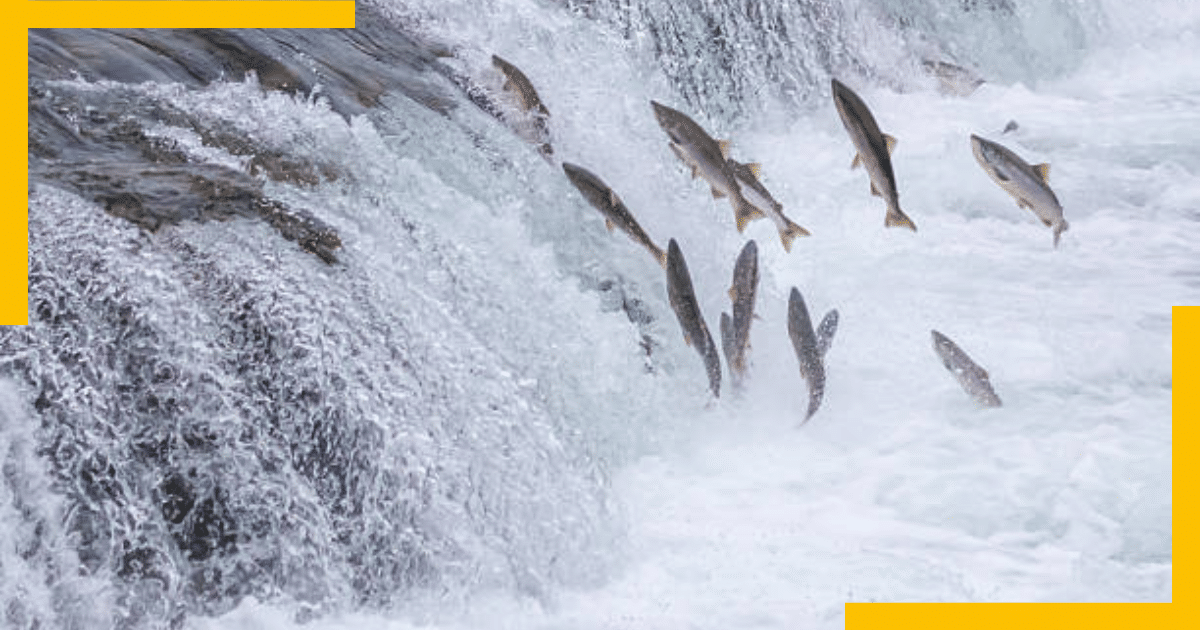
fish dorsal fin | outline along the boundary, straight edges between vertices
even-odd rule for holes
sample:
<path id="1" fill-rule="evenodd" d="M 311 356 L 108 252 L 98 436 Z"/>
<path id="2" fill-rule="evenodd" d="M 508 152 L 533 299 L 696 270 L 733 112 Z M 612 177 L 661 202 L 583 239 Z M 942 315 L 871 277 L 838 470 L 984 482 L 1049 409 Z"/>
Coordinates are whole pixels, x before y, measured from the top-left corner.
<path id="1" fill-rule="evenodd" d="M 892 154 L 897 143 L 896 138 L 887 134 L 882 134 L 883 139 L 885 143 L 889 156 Z"/>
<path id="2" fill-rule="evenodd" d="M 851 165 L 851 169 L 855 169 L 859 167 L 862 162 L 860 154 L 856 153 L 852 161 Z"/>
<path id="3" fill-rule="evenodd" d="M 605 218 L 605 224 L 607 229 L 611 234 L 613 231 L 615 226 L 612 220 L 607 218 Z"/>
<path id="4" fill-rule="evenodd" d="M 1050 169 L 1050 165 L 1047 163 L 1043 163 L 1032 166 L 1032 168 L 1043 182 L 1048 184 Z"/>
<path id="5" fill-rule="evenodd" d="M 745 165 L 754 176 L 756 178 L 760 178 L 761 167 L 761 163 L 747 163 Z"/>
<path id="6" fill-rule="evenodd" d="M 723 159 L 728 159 L 730 150 L 731 142 L 727 140 L 718 140 L 718 146 Z"/>

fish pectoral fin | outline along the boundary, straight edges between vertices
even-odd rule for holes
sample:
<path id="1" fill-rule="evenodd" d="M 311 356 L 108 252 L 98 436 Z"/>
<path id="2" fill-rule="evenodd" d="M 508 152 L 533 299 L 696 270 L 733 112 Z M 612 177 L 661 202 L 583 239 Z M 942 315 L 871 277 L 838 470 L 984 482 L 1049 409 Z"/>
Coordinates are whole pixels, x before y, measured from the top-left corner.
<path id="1" fill-rule="evenodd" d="M 1031 167 L 1043 182 L 1048 184 L 1048 180 L 1050 171 L 1050 165 L 1047 163 L 1040 163 Z"/>
<path id="2" fill-rule="evenodd" d="M 713 198 L 716 199 L 724 198 L 726 195 L 715 187 L 711 188 Z"/>
<path id="3" fill-rule="evenodd" d="M 1053 225 L 1052 221 L 1043 218 L 1042 221 L 1043 222 L 1045 226 L 1050 227 Z"/>
<path id="4" fill-rule="evenodd" d="M 1033 210 L 1032 205 L 1027 202 L 1021 198 L 1017 198 L 1017 205 L 1022 208 Z"/>
<path id="5" fill-rule="evenodd" d="M 730 150 L 731 142 L 727 140 L 718 140 L 718 146 L 723 159 L 729 160 L 729 154 Z"/>
<path id="6" fill-rule="evenodd" d="M 852 170 L 858 168 L 862 163 L 860 154 L 856 153 L 853 159 L 850 167 Z"/>
<path id="7" fill-rule="evenodd" d="M 872 181 L 870 184 L 870 191 L 873 196 L 882 196 L 875 185 L 876 184 Z"/>
<path id="8" fill-rule="evenodd" d="M 609 194 L 609 201 L 611 206 L 616 206 L 621 205 L 621 201 L 615 192 L 610 189 L 608 192 Z"/>
<path id="9" fill-rule="evenodd" d="M 501 89 L 506 92 L 513 92 L 516 88 L 511 79 L 506 78 L 506 79 Z"/>
<path id="10" fill-rule="evenodd" d="M 762 211 L 747 202 L 743 202 L 737 209 L 735 217 L 738 231 L 743 232 L 745 228 L 751 221 L 765 217 Z"/>
<path id="11" fill-rule="evenodd" d="M 882 134 L 883 139 L 885 143 L 889 156 L 892 154 L 897 143 L 896 138 L 887 134 Z"/>
<path id="12" fill-rule="evenodd" d="M 606 218 L 605 220 L 605 224 L 607 229 L 610 234 L 613 232 L 615 225 L 611 219 Z"/>
<path id="13" fill-rule="evenodd" d="M 732 302 L 736 302 L 738 294 L 736 289 L 736 285 L 730 287 L 727 293 L 729 297 Z"/>
<path id="14" fill-rule="evenodd" d="M 761 167 L 761 163 L 747 163 L 745 165 L 754 176 L 756 178 L 760 178 Z"/>

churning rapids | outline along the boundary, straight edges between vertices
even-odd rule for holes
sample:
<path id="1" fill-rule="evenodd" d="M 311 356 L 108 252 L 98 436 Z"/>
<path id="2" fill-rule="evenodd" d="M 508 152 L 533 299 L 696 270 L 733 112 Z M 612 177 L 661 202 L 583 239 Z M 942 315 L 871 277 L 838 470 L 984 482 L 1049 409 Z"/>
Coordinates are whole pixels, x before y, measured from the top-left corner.
<path id="1" fill-rule="evenodd" d="M 1200 303 L 1195 229 L 1200 204 L 1200 9 L 1185 1 L 969 0 L 685 0 L 384 0 L 358 3 L 357 30 L 29 31 L 29 325 L 0 330 L 0 626 L 15 628 L 483 628 L 540 629 L 841 627 L 845 601 L 1169 601 L 1171 597 L 1171 305 Z M 744 386 L 712 398 L 703 362 L 684 342 L 658 261 L 600 215 L 564 174 L 561 162 L 579 164 L 609 184 L 655 244 L 675 239 L 686 258 L 700 311 L 715 335 L 739 251 L 755 239 L 760 278 Z M 687 113 L 743 162 L 761 162 L 761 182 L 806 231 L 786 253 L 770 219 L 736 231 L 733 212 L 676 159 L 649 101 Z M 888 228 L 829 92 L 832 77 L 853 88 L 897 145 L 891 156 L 900 202 L 920 231 Z M 1033 164 L 1045 161 L 1069 226 L 1055 249 L 1050 231 L 989 178 L 972 156 L 971 134 L 999 142 Z M 786 321 L 791 287 L 801 290 L 814 319 L 836 307 L 841 325 L 824 358 L 824 399 L 813 417 Z M 966 395 L 931 347 L 931 329 L 947 334 L 986 369 L 1003 407 L 985 408 Z M 522 125 L 493 54 L 521 68 L 549 113 L 545 129 Z M 926 62 L 949 62 L 982 79 L 943 85 Z M 548 129 L 551 151 L 527 140 Z"/>

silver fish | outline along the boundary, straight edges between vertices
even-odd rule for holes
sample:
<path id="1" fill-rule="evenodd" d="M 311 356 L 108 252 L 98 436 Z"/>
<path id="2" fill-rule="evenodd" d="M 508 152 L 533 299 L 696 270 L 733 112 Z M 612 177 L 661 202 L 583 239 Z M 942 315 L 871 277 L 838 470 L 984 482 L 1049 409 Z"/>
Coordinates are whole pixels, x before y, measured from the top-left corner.
<path id="1" fill-rule="evenodd" d="M 835 105 L 845 128 L 849 134 L 857 151 L 851 167 L 864 165 L 870 177 L 872 195 L 882 196 L 887 206 L 885 226 L 902 226 L 916 231 L 916 225 L 899 207 L 895 176 L 889 156 L 895 145 L 895 139 L 881 132 L 872 114 L 860 97 L 842 83 L 833 78 L 832 88 Z"/>
<path id="2" fill-rule="evenodd" d="M 561 165 L 569 179 L 588 201 L 604 215 L 606 226 L 610 232 L 617 226 L 626 233 L 632 240 L 646 248 L 665 269 L 667 262 L 666 254 L 652 241 L 614 191 L 594 174 L 580 166 L 565 162 Z"/>
<path id="3" fill-rule="evenodd" d="M 671 239 L 668 246 L 667 263 L 667 284 L 669 301 L 676 314 L 684 334 L 685 342 L 697 350 L 704 361 L 711 391 L 715 397 L 719 397 L 721 374 L 721 369 L 718 351 L 700 311 L 686 263 L 679 247 L 675 240 Z"/>
<path id="4" fill-rule="evenodd" d="M 515 95 L 521 109 L 531 115 L 532 130 L 518 128 L 518 133 L 534 144 L 539 144 L 539 151 L 549 158 L 553 153 L 550 141 L 549 118 L 550 114 L 526 75 L 512 64 L 496 55 L 492 55 L 492 63 L 505 77 L 504 90 Z"/>
<path id="5" fill-rule="evenodd" d="M 939 93 L 964 97 L 971 95 L 985 81 L 972 71 L 952 63 L 925 59 L 922 63 L 922 67 L 931 75 L 937 78 L 939 82 Z"/>
<path id="6" fill-rule="evenodd" d="M 685 114 L 652 100 L 651 102 L 657 121 L 670 138 L 669 146 L 679 159 L 692 168 L 692 177 L 703 177 L 710 185 L 714 199 L 728 196 L 735 213 L 735 217 L 739 225 L 765 215 L 745 199 L 732 166 L 728 162 L 728 143 L 715 140 L 701 127 Z"/>
<path id="7" fill-rule="evenodd" d="M 743 381 L 747 367 L 746 362 L 746 353 L 749 348 L 749 338 L 750 328 L 754 314 L 754 306 L 758 281 L 757 248 L 755 241 L 750 240 L 743 248 L 736 261 L 729 296 L 732 302 L 732 317 L 722 312 L 720 329 L 726 362 L 733 381 L 736 388 Z"/>
<path id="8" fill-rule="evenodd" d="M 729 162 L 733 168 L 744 196 L 748 202 L 767 216 L 776 224 L 785 251 L 789 252 L 793 241 L 796 237 L 812 235 L 809 231 L 792 221 L 783 214 L 783 205 L 776 201 L 762 185 L 758 179 L 759 165 L 755 163 L 743 164 L 730 159 Z M 752 218 L 748 215 L 738 217 L 738 231 L 742 231 Z"/>
<path id="9" fill-rule="evenodd" d="M 936 330 L 931 330 L 933 348 L 945 366 L 955 377 L 966 392 L 985 406 L 997 407 L 1001 406 L 1001 401 L 992 388 L 987 371 L 974 362 L 960 347 L 944 335 Z"/>
<path id="10" fill-rule="evenodd" d="M 1061 234 L 1070 226 L 1063 216 L 1063 210 L 1057 198 L 1048 185 L 1049 165 L 1044 163 L 1032 166 L 1004 146 L 971 134 L 972 150 L 979 164 L 998 185 L 1015 198 L 1019 207 L 1027 208 L 1034 212 L 1044 224 L 1052 229 L 1054 246 L 1058 246 Z"/>
<path id="11" fill-rule="evenodd" d="M 823 359 L 830 346 L 837 328 L 838 316 L 836 309 L 827 313 L 818 329 L 814 331 L 805 303 L 799 290 L 793 286 L 790 294 L 788 314 L 788 331 L 799 362 L 801 376 L 807 383 L 809 391 L 809 403 L 805 422 L 816 412 L 822 401 L 825 382 L 825 370 Z"/>

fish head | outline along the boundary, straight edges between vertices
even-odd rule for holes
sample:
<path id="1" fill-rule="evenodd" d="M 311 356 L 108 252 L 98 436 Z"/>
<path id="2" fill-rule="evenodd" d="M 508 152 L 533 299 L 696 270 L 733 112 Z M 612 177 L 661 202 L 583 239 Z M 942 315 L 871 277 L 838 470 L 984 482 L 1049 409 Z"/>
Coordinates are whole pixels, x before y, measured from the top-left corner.
<path id="1" fill-rule="evenodd" d="M 849 88 L 836 79 L 831 79 L 832 92 L 836 108 L 845 126 L 849 129 L 852 125 L 851 121 L 861 120 L 865 115 L 859 112 L 866 112 L 865 116 L 871 116 L 860 97 Z"/>
<path id="2" fill-rule="evenodd" d="M 951 354 L 951 350 L 953 343 L 943 334 L 935 330 L 931 330 L 932 344 L 936 353 L 945 360 Z"/>
<path id="3" fill-rule="evenodd" d="M 655 118 L 662 129 L 668 133 L 674 141 L 681 142 L 680 134 L 678 131 L 680 124 L 680 113 L 655 101 L 651 100 L 651 104 L 654 111 Z"/>
<path id="4" fill-rule="evenodd" d="M 1010 179 L 1003 171 L 1001 167 L 1006 162 L 1003 154 L 994 143 L 976 135 L 972 134 L 971 139 L 972 152 L 980 166 L 991 176 L 1002 181 L 1006 181 Z"/>
<path id="5" fill-rule="evenodd" d="M 757 259 L 758 255 L 756 241 L 752 239 L 746 243 L 738 257 L 735 268 L 745 268 L 749 265 L 753 265 L 754 269 L 757 270 Z"/>
<path id="6" fill-rule="evenodd" d="M 586 189 L 601 190 L 606 188 L 595 175 L 583 167 L 564 161 L 562 167 L 565 173 L 575 186 L 582 191 Z"/>
<path id="7" fill-rule="evenodd" d="M 673 307 L 683 297 L 682 293 L 686 284 L 690 284 L 690 277 L 681 250 L 673 237 L 668 244 L 666 269 L 669 298 Z"/>
<path id="8" fill-rule="evenodd" d="M 990 168 L 994 170 L 1007 161 L 1004 151 L 999 145 L 993 142 L 972 134 L 971 138 L 972 150 L 980 164 L 986 168 Z"/>

